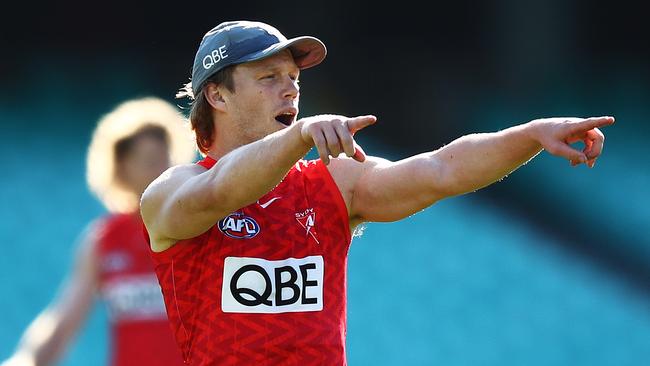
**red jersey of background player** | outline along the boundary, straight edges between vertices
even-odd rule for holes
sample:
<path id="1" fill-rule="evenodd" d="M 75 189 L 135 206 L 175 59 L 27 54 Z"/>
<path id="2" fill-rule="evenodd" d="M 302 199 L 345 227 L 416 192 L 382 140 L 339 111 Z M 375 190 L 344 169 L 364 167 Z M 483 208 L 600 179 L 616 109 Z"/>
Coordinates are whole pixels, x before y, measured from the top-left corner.
<path id="1" fill-rule="evenodd" d="M 138 214 L 117 214 L 103 219 L 98 226 L 96 247 L 99 269 L 99 291 L 107 305 L 111 327 L 112 355 L 111 365 L 118 366 L 143 365 L 182 365 L 182 359 L 174 340 L 165 311 L 161 292 L 148 251 L 146 243 L 142 236 L 142 220 Z"/>
<path id="2" fill-rule="evenodd" d="M 319 161 L 299 161 L 277 187 L 254 203 L 228 215 L 203 234 L 192 239 L 180 241 L 168 250 L 158 253 L 152 252 L 168 315 L 186 363 L 193 366 L 214 365 L 328 365 L 345 365 L 346 301 L 346 278 L 347 256 L 351 238 L 346 206 L 336 184 L 324 164 Z M 208 157 L 198 163 L 208 169 L 214 165 L 215 159 Z"/>

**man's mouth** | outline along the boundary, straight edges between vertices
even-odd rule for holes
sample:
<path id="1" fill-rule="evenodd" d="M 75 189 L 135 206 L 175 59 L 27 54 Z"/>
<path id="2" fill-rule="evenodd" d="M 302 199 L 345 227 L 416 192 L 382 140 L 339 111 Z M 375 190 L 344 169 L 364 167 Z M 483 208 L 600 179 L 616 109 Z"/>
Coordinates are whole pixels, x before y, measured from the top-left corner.
<path id="1" fill-rule="evenodd" d="M 275 120 L 281 123 L 286 126 L 290 126 L 294 121 L 296 117 L 296 114 L 292 112 L 284 112 L 282 113 L 281 113 L 275 117 Z"/>

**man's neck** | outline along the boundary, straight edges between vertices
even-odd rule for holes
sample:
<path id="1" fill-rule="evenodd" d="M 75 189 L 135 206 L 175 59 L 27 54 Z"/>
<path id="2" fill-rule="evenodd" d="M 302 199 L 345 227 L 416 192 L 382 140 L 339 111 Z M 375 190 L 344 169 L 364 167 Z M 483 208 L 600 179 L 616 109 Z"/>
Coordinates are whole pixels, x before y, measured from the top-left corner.
<path id="1" fill-rule="evenodd" d="M 235 144 L 230 141 L 230 143 L 220 142 L 215 141 L 212 148 L 208 151 L 207 155 L 214 159 L 218 161 L 221 158 L 232 151 L 239 147 L 245 144 Z"/>

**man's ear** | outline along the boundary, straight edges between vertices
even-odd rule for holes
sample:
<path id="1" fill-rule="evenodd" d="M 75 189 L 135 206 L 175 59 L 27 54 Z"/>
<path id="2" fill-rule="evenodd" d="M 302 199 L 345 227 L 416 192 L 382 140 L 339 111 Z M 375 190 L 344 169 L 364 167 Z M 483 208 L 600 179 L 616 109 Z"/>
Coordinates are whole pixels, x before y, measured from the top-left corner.
<path id="1" fill-rule="evenodd" d="M 217 84 L 211 83 L 207 83 L 204 88 L 204 93 L 207 101 L 213 108 L 222 112 L 226 110 L 226 103 L 221 93 L 221 91 Z"/>

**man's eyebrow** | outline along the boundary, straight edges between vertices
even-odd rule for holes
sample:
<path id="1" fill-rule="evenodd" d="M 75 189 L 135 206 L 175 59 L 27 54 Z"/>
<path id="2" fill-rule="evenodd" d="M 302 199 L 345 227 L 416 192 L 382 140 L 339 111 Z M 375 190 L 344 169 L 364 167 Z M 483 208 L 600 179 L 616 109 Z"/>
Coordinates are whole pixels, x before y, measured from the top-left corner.
<path id="1" fill-rule="evenodd" d="M 284 70 L 284 67 L 279 65 L 275 63 L 271 64 L 263 64 L 258 66 L 258 71 L 262 72 L 269 71 L 275 72 L 279 72 Z M 294 67 L 289 67 L 289 72 L 291 72 L 300 73 L 300 69 L 296 66 Z"/>

